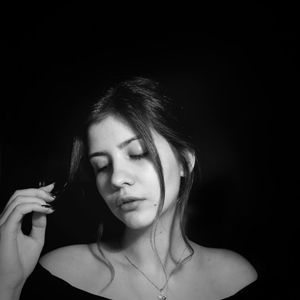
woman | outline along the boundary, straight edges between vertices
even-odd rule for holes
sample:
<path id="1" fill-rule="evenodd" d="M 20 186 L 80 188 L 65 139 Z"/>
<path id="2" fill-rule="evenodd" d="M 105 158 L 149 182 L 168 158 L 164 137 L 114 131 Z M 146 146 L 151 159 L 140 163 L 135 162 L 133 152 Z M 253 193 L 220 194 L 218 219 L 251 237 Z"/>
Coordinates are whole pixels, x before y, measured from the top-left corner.
<path id="1" fill-rule="evenodd" d="M 201 246 L 188 239 L 184 232 L 185 210 L 193 179 L 195 160 L 195 152 L 190 144 L 186 142 L 177 127 L 182 125 L 174 116 L 175 106 L 162 93 L 157 83 L 145 78 L 135 78 L 120 83 L 107 91 L 105 95 L 93 105 L 87 119 L 74 141 L 71 165 L 70 180 L 74 180 L 80 170 L 92 170 L 98 192 L 111 211 L 124 225 L 122 237 L 106 242 L 100 239 L 96 243 L 66 246 L 50 252 L 39 258 L 44 242 L 46 223 L 46 215 L 54 212 L 50 204 L 54 199 L 52 193 L 55 184 L 40 187 L 16 191 L 10 199 L 1 216 L 0 265 L 1 299 L 17 299 L 21 296 L 51 298 L 65 295 L 73 299 L 150 299 L 201 299 L 214 300 L 238 297 L 254 285 L 243 289 L 256 280 L 257 275 L 255 270 L 247 260 L 238 254 L 224 249 L 214 249 Z M 32 231 L 29 237 L 22 234 L 21 227 L 22 216 L 33 211 Z"/>

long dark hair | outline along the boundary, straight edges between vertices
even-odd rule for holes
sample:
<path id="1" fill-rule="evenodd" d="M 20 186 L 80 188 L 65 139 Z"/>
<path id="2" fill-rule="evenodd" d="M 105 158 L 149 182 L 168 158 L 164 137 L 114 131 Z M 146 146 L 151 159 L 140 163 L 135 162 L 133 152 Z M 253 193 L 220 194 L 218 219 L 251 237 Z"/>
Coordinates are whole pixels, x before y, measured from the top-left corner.
<path id="1" fill-rule="evenodd" d="M 108 89 L 104 95 L 92 105 L 85 121 L 79 133 L 74 140 L 71 159 L 70 180 L 74 179 L 82 163 L 87 162 L 87 141 L 86 134 L 88 129 L 91 125 L 99 122 L 109 115 L 115 115 L 121 117 L 126 120 L 141 139 L 158 175 L 160 183 L 160 200 L 152 232 L 151 244 L 159 259 L 160 259 L 156 250 L 155 239 L 156 227 L 163 208 L 165 195 L 164 175 L 160 159 L 152 137 L 150 129 L 154 129 L 155 131 L 166 139 L 174 151 L 184 170 L 184 176 L 181 181 L 175 215 L 179 214 L 180 218 L 180 229 L 185 242 L 189 250 L 189 255 L 182 260 L 181 264 L 185 262 L 193 256 L 193 250 L 185 234 L 186 212 L 187 203 L 194 177 L 194 169 L 190 167 L 190 163 L 188 153 L 196 154 L 193 146 L 187 141 L 187 137 L 180 117 L 183 113 L 181 106 L 174 103 L 164 93 L 161 87 L 156 81 L 140 77 L 136 77 L 131 79 L 121 82 Z M 107 287 L 114 278 L 114 270 L 112 265 L 105 257 L 103 252 L 100 247 L 100 241 L 103 231 L 103 223 L 99 227 L 99 232 L 98 247 L 103 259 L 111 271 L 112 278 Z"/>

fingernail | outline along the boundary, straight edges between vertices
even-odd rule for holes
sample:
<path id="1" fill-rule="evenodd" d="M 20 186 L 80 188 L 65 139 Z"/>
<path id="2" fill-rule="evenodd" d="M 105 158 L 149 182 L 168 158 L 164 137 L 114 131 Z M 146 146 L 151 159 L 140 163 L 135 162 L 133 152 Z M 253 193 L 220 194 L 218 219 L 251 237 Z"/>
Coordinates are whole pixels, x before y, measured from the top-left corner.
<path id="1" fill-rule="evenodd" d="M 54 210 L 53 209 L 53 207 L 51 205 L 47 204 L 43 204 L 40 206 Z"/>
<path id="2" fill-rule="evenodd" d="M 56 195 L 55 194 L 50 192 L 49 195 L 52 199 L 53 200 L 57 199 L 56 198 Z"/>

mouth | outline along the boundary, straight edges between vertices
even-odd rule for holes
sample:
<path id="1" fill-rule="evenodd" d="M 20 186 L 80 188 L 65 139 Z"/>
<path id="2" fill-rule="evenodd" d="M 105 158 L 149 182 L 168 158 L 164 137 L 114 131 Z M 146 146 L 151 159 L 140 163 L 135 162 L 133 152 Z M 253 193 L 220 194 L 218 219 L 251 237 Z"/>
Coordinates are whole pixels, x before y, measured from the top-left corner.
<path id="1" fill-rule="evenodd" d="M 120 209 L 121 208 L 126 205 L 130 205 L 132 203 L 141 201 L 145 200 L 144 198 L 132 197 L 127 197 L 125 198 L 119 198 L 117 201 L 117 205 Z"/>

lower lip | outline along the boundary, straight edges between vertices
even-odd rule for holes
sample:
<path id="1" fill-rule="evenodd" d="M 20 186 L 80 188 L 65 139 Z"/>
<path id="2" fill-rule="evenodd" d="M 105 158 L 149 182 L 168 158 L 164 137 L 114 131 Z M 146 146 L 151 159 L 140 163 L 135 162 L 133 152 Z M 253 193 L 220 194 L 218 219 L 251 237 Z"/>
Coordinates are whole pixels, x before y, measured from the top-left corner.
<path id="1" fill-rule="evenodd" d="M 137 208 L 138 208 L 138 207 L 142 201 L 143 200 L 133 200 L 135 201 L 128 202 L 123 204 L 119 206 L 121 210 L 125 211 L 129 211 L 134 210 Z"/>

